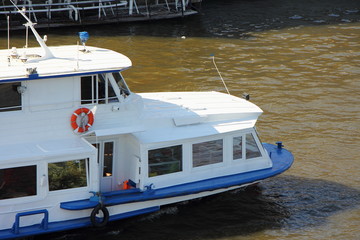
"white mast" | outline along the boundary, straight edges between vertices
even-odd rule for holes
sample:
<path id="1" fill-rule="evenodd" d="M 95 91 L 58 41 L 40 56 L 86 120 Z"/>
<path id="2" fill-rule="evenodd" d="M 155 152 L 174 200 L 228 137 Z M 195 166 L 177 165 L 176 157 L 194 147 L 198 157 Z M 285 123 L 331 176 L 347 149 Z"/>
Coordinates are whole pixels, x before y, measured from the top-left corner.
<path id="1" fill-rule="evenodd" d="M 41 59 L 45 59 L 54 58 L 54 56 L 43 40 L 35 29 L 34 26 L 36 23 L 34 23 L 24 14 L 24 10 L 20 10 L 12 0 L 10 0 L 12 4 L 16 7 L 17 11 L 27 20 L 27 23 L 24 25 L 30 27 L 33 33 L 39 44 L 44 52 L 44 54 Z"/>

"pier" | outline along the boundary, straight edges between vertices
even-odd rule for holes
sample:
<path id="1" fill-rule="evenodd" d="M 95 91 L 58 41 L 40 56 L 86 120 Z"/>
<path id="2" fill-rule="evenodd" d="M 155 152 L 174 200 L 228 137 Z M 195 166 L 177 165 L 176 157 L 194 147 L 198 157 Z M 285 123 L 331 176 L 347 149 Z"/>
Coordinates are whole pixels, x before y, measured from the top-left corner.
<path id="1" fill-rule="evenodd" d="M 19 0 L 14 2 L 20 9 L 24 10 L 26 14 L 32 21 L 37 23 L 37 28 L 43 28 L 67 26 L 93 25 L 110 23 L 123 22 L 143 21 L 165 19 L 183 17 L 199 13 L 202 0 L 156 0 L 152 1 L 148 0 L 81 0 Z M 16 8 L 11 4 L 7 5 L 3 3 L 0 7 L 0 14 L 7 17 L 0 19 L 0 30 L 6 30 L 8 25 L 13 29 L 19 28 L 19 24 L 22 20 Z"/>

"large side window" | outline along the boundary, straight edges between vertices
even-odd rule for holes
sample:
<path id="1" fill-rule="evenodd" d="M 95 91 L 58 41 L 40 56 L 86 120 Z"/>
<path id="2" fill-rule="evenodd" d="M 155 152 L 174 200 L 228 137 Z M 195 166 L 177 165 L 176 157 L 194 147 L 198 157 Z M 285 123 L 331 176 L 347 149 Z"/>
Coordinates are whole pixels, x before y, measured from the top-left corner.
<path id="1" fill-rule="evenodd" d="M 20 90 L 21 84 L 19 83 L 1 83 L 0 86 L 0 112 L 7 111 L 12 111 L 21 110 L 21 95 Z"/>
<path id="2" fill-rule="evenodd" d="M 173 173 L 177 172 L 182 171 L 182 145 L 176 145 L 178 146 L 173 146 L 162 148 L 150 150 L 148 151 L 149 177 Z"/>
<path id="3" fill-rule="evenodd" d="M 193 156 L 193 167 L 197 167 L 211 164 L 218 163 L 223 161 L 223 139 L 218 139 L 220 140 L 216 140 L 193 144 L 192 150 Z"/>
<path id="4" fill-rule="evenodd" d="M 253 135 L 249 133 L 247 134 L 246 135 L 246 159 L 254 158 L 259 157 L 261 157 L 261 153 Z"/>
<path id="5" fill-rule="evenodd" d="M 37 194 L 36 173 L 36 165 L 32 165 L 30 166 L 18 167 L 12 168 L 0 169 L 0 199 L 8 199 L 22 197 L 35 195 Z"/>
<path id="6" fill-rule="evenodd" d="M 87 159 L 83 159 L 79 160 L 75 160 L 63 162 L 48 163 L 49 188 L 50 192 L 51 191 L 74 188 L 83 187 L 87 186 Z"/>

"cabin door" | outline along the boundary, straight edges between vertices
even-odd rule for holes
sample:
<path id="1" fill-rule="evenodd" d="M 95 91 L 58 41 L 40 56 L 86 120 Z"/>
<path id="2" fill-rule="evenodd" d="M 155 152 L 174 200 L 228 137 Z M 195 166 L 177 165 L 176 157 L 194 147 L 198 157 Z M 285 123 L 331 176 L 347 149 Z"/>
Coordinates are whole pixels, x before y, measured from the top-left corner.
<path id="1" fill-rule="evenodd" d="M 110 141 L 104 140 L 106 141 L 100 141 L 96 143 L 92 144 L 98 149 L 98 160 L 100 167 L 100 191 L 102 192 L 106 192 L 114 190 L 116 186 L 115 178 L 114 173 L 115 155 L 115 141 Z"/>

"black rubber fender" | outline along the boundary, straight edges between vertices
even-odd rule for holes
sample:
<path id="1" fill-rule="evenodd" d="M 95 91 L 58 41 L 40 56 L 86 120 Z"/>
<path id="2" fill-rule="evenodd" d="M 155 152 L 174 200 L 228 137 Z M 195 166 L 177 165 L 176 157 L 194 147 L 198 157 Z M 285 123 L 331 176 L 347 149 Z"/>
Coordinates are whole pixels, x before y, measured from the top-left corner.
<path id="1" fill-rule="evenodd" d="M 98 204 L 92 211 L 90 217 L 91 222 L 94 227 L 105 227 L 109 220 L 109 213 L 108 209 L 104 206 L 100 204 Z M 103 218 L 101 218 L 95 216 L 100 212 L 98 211 L 102 211 L 103 215 Z"/>

